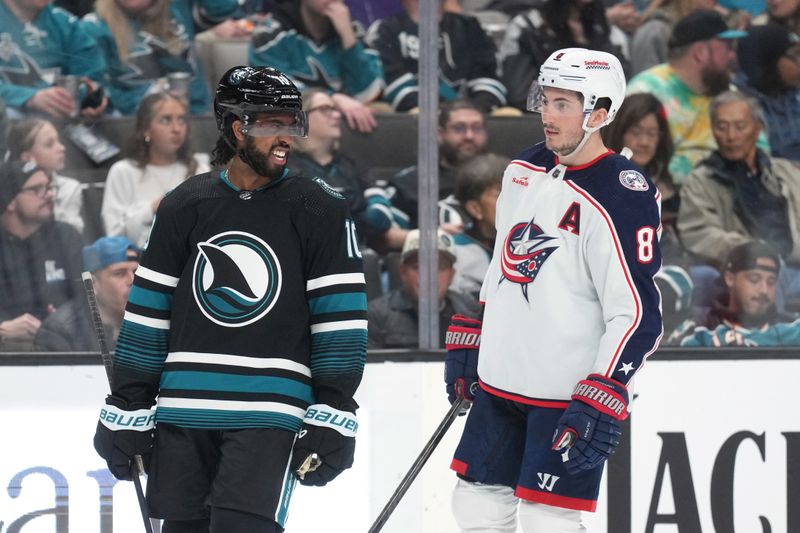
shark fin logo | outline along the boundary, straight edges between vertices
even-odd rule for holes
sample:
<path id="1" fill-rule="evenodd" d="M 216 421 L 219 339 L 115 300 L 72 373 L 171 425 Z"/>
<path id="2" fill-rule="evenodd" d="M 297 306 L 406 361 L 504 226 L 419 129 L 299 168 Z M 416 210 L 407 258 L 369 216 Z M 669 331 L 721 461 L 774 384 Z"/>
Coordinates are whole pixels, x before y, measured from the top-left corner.
<path id="1" fill-rule="evenodd" d="M 273 250 L 262 239 L 247 233 L 233 231 L 219 234 L 206 241 L 197 244 L 198 250 L 193 273 L 193 292 L 197 305 L 208 319 L 217 324 L 228 327 L 239 327 L 251 324 L 262 318 L 273 308 L 280 294 L 282 283 L 282 274 L 280 264 Z"/>

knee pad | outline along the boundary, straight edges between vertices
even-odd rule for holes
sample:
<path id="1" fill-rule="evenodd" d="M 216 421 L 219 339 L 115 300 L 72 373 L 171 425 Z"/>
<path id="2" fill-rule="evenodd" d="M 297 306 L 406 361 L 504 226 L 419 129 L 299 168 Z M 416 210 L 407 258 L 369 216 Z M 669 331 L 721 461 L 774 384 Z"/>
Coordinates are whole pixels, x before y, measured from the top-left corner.
<path id="1" fill-rule="evenodd" d="M 568 509 L 522 500 L 519 506 L 519 520 L 524 533 L 586 533 L 586 528 L 583 526 L 581 512 L 577 510 Z"/>
<path id="2" fill-rule="evenodd" d="M 268 518 L 250 513 L 235 510 L 216 507 L 211 507 L 210 533 L 280 533 L 284 530 L 275 522 Z"/>
<path id="3" fill-rule="evenodd" d="M 452 503 L 452 511 L 461 533 L 475 532 L 492 533 L 516 533 L 517 518 L 516 518 L 518 499 L 510 487 L 499 485 L 486 485 L 467 481 L 459 479 L 453 492 Z"/>
<path id="4" fill-rule="evenodd" d="M 161 531 L 163 533 L 209 533 L 209 519 L 200 519 L 198 520 L 164 520 L 162 524 Z"/>

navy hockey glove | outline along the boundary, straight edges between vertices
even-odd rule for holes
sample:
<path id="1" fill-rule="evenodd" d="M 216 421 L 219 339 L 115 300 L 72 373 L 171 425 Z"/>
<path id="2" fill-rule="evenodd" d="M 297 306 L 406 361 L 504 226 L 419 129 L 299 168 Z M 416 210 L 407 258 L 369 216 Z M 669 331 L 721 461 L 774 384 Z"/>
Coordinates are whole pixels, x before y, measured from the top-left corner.
<path id="1" fill-rule="evenodd" d="M 301 429 L 295 441 L 292 454 L 291 467 L 303 485 L 323 486 L 334 479 L 342 472 L 352 466 L 354 457 L 355 439 L 358 423 L 354 413 L 336 409 L 325 404 L 314 404 L 307 409 Z"/>
<path id="2" fill-rule="evenodd" d="M 460 393 L 466 400 L 473 400 L 478 386 L 478 376 L 477 371 L 479 350 L 481 335 L 481 321 L 457 314 L 452 316 L 446 335 L 445 381 L 448 398 L 452 405 Z"/>
<path id="3" fill-rule="evenodd" d="M 141 455 L 146 472 L 148 468 L 154 437 L 155 411 L 144 404 L 127 406 L 126 402 L 120 398 L 110 395 L 106 399 L 106 405 L 101 410 L 100 417 L 94 438 L 94 446 L 99 455 L 106 460 L 108 468 L 117 479 L 124 480 L 129 480 L 137 473 L 132 471 L 132 464 L 134 456 Z"/>
<path id="4" fill-rule="evenodd" d="M 579 382 L 571 396 L 572 400 L 560 418 L 553 439 L 553 450 L 561 452 L 567 472 L 572 475 L 600 466 L 613 452 L 620 442 L 621 431 L 618 421 L 627 418 L 628 392 L 623 384 L 598 374 L 592 374 L 585 379 Z"/>

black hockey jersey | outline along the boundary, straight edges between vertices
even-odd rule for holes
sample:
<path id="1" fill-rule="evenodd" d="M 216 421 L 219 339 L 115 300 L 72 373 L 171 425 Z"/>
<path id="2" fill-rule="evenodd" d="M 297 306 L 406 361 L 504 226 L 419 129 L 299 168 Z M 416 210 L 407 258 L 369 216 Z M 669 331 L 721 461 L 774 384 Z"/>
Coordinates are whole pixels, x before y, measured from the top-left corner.
<path id="1" fill-rule="evenodd" d="M 439 57 L 439 69 L 440 73 L 439 94 L 441 100 L 447 101 L 462 97 L 469 97 L 486 109 L 506 104 L 506 88 L 497 78 L 497 67 L 494 42 L 484 31 L 475 17 L 445 11 L 440 22 Z M 385 19 L 377 21 L 370 27 L 366 40 L 368 45 L 379 52 L 387 85 L 382 97 L 390 103 L 396 111 L 406 111 L 418 105 L 419 80 L 417 76 L 419 53 L 418 25 L 404 11 Z"/>
<path id="2" fill-rule="evenodd" d="M 271 427 L 297 431 L 308 404 L 324 403 L 343 409 L 355 408 L 352 398 L 361 378 L 366 354 L 366 298 L 362 262 L 346 200 L 323 183 L 288 175 L 257 191 L 239 191 L 219 171 L 192 177 L 163 199 L 134 281 L 116 349 L 113 393 L 130 402 L 152 404 L 158 394 L 157 421 L 190 428 L 223 429 Z"/>

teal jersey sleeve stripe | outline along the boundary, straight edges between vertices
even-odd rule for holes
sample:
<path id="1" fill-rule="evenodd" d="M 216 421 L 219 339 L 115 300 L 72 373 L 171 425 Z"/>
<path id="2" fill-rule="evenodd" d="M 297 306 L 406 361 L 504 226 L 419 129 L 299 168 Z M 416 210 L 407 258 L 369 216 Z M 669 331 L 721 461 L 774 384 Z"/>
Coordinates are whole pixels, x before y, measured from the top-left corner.
<path id="1" fill-rule="evenodd" d="M 123 320 L 114 357 L 114 363 L 117 365 L 149 373 L 160 373 L 168 352 L 169 334 L 167 330 L 162 330 Z"/>
<path id="2" fill-rule="evenodd" d="M 257 427 L 272 427 L 295 432 L 299 431 L 303 421 L 299 418 L 282 413 L 253 411 L 235 411 L 204 409 L 183 409 L 158 407 L 156 411 L 156 420 L 160 423 L 168 423 L 187 428 L 202 429 L 241 429 Z"/>
<path id="3" fill-rule="evenodd" d="M 367 311 L 367 300 L 365 292 L 354 292 L 347 293 L 328 295 L 310 299 L 309 302 L 309 307 L 312 315 L 317 315 L 327 313 L 341 312 L 358 310 L 359 311 Z"/>
<path id="4" fill-rule="evenodd" d="M 166 371 L 162 374 L 160 388 L 165 389 L 198 390 L 225 392 L 258 393 L 273 393 L 300 399 L 309 403 L 313 403 L 313 396 L 309 385 L 290 379 L 271 376 L 253 376 L 212 372 L 188 371 Z"/>
<path id="5" fill-rule="evenodd" d="M 130 302 L 137 305 L 163 311 L 170 310 L 172 302 L 172 296 L 173 295 L 142 288 L 134 284 L 131 289 L 128 300 Z"/>

